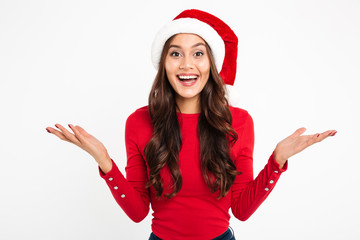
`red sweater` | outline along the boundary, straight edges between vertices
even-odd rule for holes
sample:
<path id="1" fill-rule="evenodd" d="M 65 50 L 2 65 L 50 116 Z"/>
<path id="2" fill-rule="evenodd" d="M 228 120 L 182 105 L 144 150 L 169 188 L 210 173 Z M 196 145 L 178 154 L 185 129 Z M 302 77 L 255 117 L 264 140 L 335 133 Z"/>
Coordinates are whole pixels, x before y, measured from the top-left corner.
<path id="1" fill-rule="evenodd" d="M 230 106 L 233 119 L 232 125 L 239 138 L 230 151 L 230 156 L 236 166 L 237 170 L 243 173 L 237 176 L 228 194 L 219 200 L 215 199 L 219 194 L 219 190 L 212 194 L 202 176 L 200 165 L 200 145 L 196 130 L 199 113 L 193 114 L 183 114 L 177 113 L 180 124 L 182 139 L 182 147 L 179 153 L 179 164 L 183 182 L 182 188 L 174 198 L 159 200 L 155 198 L 155 189 L 151 186 L 149 190 L 144 187 L 149 175 L 149 171 L 143 149 L 152 136 L 153 128 L 147 105 L 138 109 L 127 118 L 125 130 L 125 140 L 127 156 L 126 179 L 112 159 L 113 168 L 105 175 L 99 167 L 100 176 L 105 180 L 114 198 L 127 215 L 135 222 L 140 222 L 148 215 L 150 202 L 153 210 L 153 216 L 151 228 L 155 235 L 165 240 L 208 240 L 214 238 L 227 230 L 230 218 L 229 211 L 230 206 L 234 216 L 243 222 L 249 218 L 267 197 L 274 187 L 280 176 L 287 168 L 287 161 L 281 170 L 274 160 L 273 151 L 264 168 L 254 180 L 253 169 L 254 126 L 252 117 L 246 110 Z M 164 180 L 164 194 L 170 193 L 171 189 L 166 190 L 166 186 L 172 183 L 170 172 L 166 167 L 161 170 L 161 175 Z"/>

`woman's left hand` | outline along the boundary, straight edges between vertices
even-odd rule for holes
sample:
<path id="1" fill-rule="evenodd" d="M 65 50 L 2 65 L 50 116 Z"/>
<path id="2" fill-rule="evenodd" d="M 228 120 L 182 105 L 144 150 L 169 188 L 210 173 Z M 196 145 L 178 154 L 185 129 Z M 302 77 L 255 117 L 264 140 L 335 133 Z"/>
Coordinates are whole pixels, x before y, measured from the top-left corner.
<path id="1" fill-rule="evenodd" d="M 298 153 L 315 143 L 320 142 L 329 136 L 333 136 L 338 132 L 335 130 L 329 130 L 324 132 L 320 134 L 318 133 L 311 135 L 305 135 L 299 136 L 307 130 L 303 127 L 298 129 L 291 135 L 279 142 L 276 147 L 274 151 L 274 156 L 275 160 L 280 166 L 281 169 L 288 158 Z"/>

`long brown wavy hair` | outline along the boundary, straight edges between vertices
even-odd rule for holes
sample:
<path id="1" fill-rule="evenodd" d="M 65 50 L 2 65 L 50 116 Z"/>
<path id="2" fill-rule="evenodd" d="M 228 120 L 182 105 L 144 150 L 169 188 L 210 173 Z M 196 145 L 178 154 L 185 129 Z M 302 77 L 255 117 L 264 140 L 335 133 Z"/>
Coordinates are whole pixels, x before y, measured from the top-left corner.
<path id="1" fill-rule="evenodd" d="M 236 176 L 240 174 L 230 157 L 229 150 L 232 144 L 236 142 L 238 138 L 236 131 L 232 127 L 232 116 L 229 108 L 229 104 L 225 96 L 224 82 L 218 73 L 216 67 L 210 48 L 205 40 L 206 48 L 210 62 L 210 70 L 209 79 L 200 94 L 200 98 L 201 112 L 198 119 L 197 131 L 200 143 L 200 154 L 202 175 L 212 194 L 220 188 L 220 193 L 217 199 L 225 197 L 234 181 Z M 148 107 L 153 126 L 153 133 L 152 137 L 144 148 L 144 153 L 150 170 L 149 179 L 145 187 L 148 188 L 152 185 L 156 191 L 156 197 L 159 198 L 163 192 L 163 184 L 161 180 L 160 171 L 163 167 L 167 166 L 171 174 L 173 182 L 173 193 L 163 195 L 169 199 L 176 195 L 180 190 L 182 186 L 182 178 L 178 162 L 178 155 L 182 144 L 182 140 L 179 121 L 177 116 L 176 109 L 180 110 L 175 100 L 176 93 L 170 84 L 166 74 L 164 63 L 169 47 L 171 41 L 175 35 L 173 35 L 164 45 L 159 65 L 159 68 L 150 92 L 148 100 Z M 213 181 L 210 180 L 209 172 L 213 174 Z"/>

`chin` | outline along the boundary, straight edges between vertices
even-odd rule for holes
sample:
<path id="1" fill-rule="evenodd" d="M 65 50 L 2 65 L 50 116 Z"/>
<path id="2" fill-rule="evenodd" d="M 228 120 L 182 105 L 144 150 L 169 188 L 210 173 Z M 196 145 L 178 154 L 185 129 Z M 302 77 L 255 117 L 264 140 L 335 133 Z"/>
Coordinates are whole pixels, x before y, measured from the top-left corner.
<path id="1" fill-rule="evenodd" d="M 179 97 L 186 99 L 190 99 L 201 95 L 197 94 L 191 94 L 181 93 L 177 95 L 181 96 Z"/>

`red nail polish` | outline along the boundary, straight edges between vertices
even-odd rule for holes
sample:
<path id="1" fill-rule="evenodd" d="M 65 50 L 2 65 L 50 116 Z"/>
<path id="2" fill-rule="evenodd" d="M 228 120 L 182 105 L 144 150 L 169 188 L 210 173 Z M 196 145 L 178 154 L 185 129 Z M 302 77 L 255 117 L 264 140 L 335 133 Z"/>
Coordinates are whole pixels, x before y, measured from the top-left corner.
<path id="1" fill-rule="evenodd" d="M 332 136 L 333 136 L 338 132 L 336 132 L 331 135 Z"/>
<path id="2" fill-rule="evenodd" d="M 50 132 L 47 128 L 46 130 L 50 133 Z"/>
<path id="3" fill-rule="evenodd" d="M 60 128 L 56 125 L 55 123 L 55 127 Z"/>
<path id="4" fill-rule="evenodd" d="M 70 124 L 67 125 L 71 128 Z"/>

